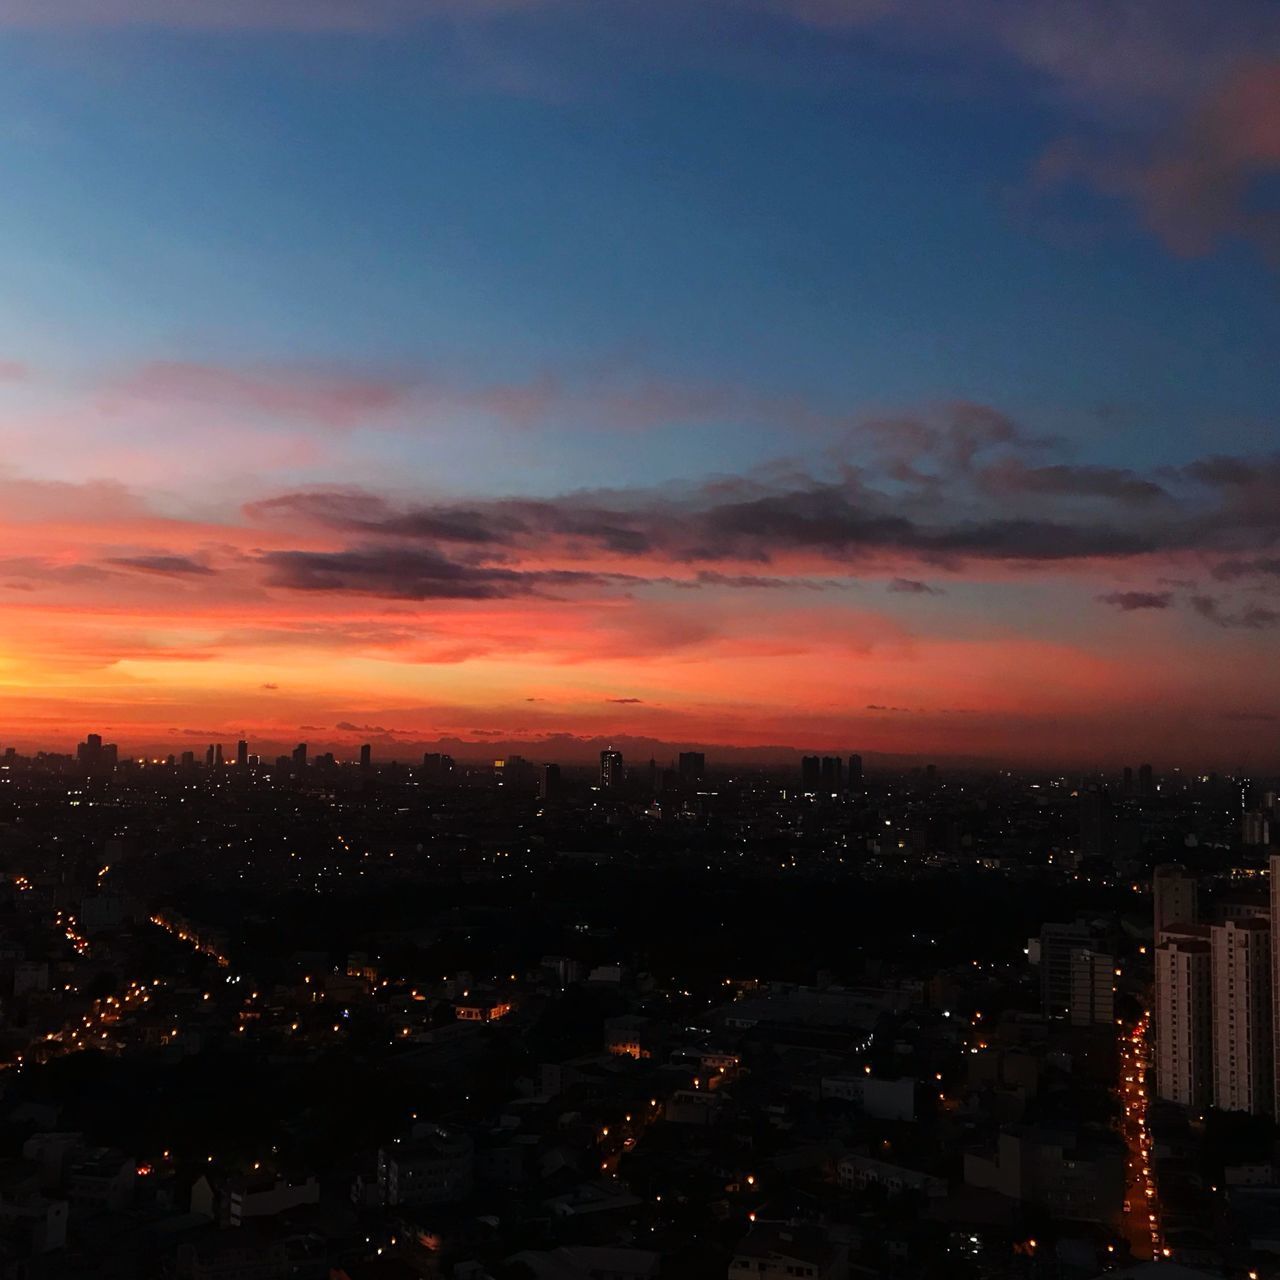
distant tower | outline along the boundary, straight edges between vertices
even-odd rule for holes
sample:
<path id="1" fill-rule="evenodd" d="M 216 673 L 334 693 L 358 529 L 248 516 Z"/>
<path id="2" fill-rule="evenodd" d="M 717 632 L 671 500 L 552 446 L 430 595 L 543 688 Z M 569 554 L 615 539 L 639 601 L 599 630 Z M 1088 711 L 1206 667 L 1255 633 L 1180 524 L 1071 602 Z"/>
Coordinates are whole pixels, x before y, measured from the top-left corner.
<path id="1" fill-rule="evenodd" d="M 821 784 L 822 779 L 821 772 L 821 759 L 817 756 L 804 756 L 801 763 L 801 773 L 802 785 L 805 790 L 816 790 Z"/>
<path id="2" fill-rule="evenodd" d="M 1155 792 L 1152 767 L 1148 762 L 1139 766 L 1138 779 L 1138 795 L 1143 798 L 1150 798 L 1154 796 Z"/>
<path id="3" fill-rule="evenodd" d="M 678 769 L 680 777 L 683 781 L 695 783 L 700 782 L 704 779 L 706 765 L 705 754 L 701 752 L 680 752 L 678 759 Z"/>
<path id="4" fill-rule="evenodd" d="M 362 770 L 367 770 L 371 769 L 372 762 L 371 755 L 371 744 L 366 743 L 361 746 L 360 751 L 360 766 Z"/>
<path id="5" fill-rule="evenodd" d="M 546 763 L 542 767 L 539 783 L 539 798 L 545 801 L 557 798 L 560 792 L 561 778 L 560 766 L 555 763 Z"/>
<path id="6" fill-rule="evenodd" d="M 1110 855 L 1113 847 L 1112 812 L 1110 799 L 1106 791 L 1095 786 L 1080 792 L 1078 798 L 1078 814 L 1081 854 L 1086 857 L 1105 857 Z"/>
<path id="7" fill-rule="evenodd" d="M 623 757 L 622 753 L 611 748 L 600 752 L 600 787 L 605 790 L 614 790 L 621 786 L 623 778 Z"/>
<path id="8" fill-rule="evenodd" d="M 243 769 L 248 767 L 249 760 L 248 743 L 246 739 L 240 739 L 237 743 L 236 763 L 238 768 Z"/>
<path id="9" fill-rule="evenodd" d="M 848 785 L 850 790 L 861 790 L 864 782 L 864 772 L 862 755 L 854 753 L 850 755 L 848 762 Z"/>
<path id="10" fill-rule="evenodd" d="M 823 790 L 834 794 L 843 791 L 843 758 L 838 757 L 823 757 L 821 761 L 821 784 Z"/>
<path id="11" fill-rule="evenodd" d="M 210 769 L 214 768 L 215 759 L 214 744 L 209 744 L 206 750 L 205 757 L 205 766 Z"/>
<path id="12" fill-rule="evenodd" d="M 292 754 L 292 762 L 294 766 L 299 769 L 303 769 L 306 767 L 308 758 L 308 744 L 304 742 L 297 744 Z"/>
<path id="13" fill-rule="evenodd" d="M 221 743 L 215 745 L 214 764 L 214 768 L 220 768 L 224 765 L 223 747 Z"/>

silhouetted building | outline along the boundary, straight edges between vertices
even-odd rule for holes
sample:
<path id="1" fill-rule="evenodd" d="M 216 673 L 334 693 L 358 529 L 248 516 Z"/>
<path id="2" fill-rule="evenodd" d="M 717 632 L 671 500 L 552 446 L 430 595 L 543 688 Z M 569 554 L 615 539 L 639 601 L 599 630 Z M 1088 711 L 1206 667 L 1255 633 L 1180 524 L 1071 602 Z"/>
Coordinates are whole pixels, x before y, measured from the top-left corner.
<path id="1" fill-rule="evenodd" d="M 1078 799 L 1078 813 L 1080 844 L 1080 853 L 1085 857 L 1105 857 L 1110 855 L 1113 849 L 1112 810 L 1110 799 L 1106 791 L 1098 787 L 1091 787 L 1080 792 Z"/>
<path id="2" fill-rule="evenodd" d="M 806 791 L 815 790 L 821 785 L 821 759 L 817 756 L 804 756 L 801 763 L 801 771 L 802 785 Z"/>
<path id="3" fill-rule="evenodd" d="M 293 766 L 299 769 L 306 769 L 308 758 L 308 743 L 302 742 L 295 746 L 292 756 L 292 762 Z"/>
<path id="4" fill-rule="evenodd" d="M 623 756 L 621 752 L 611 749 L 607 749 L 600 752 L 600 787 L 605 790 L 614 790 L 621 786 L 623 778 Z"/>
<path id="5" fill-rule="evenodd" d="M 1143 798 L 1150 798 L 1154 796 L 1155 790 L 1152 767 L 1148 762 L 1139 766 L 1138 779 L 1138 795 Z"/>
<path id="6" fill-rule="evenodd" d="M 860 754 L 849 755 L 848 766 L 848 785 L 851 790 L 861 790 L 864 783 L 864 771 L 863 760 Z"/>
<path id="7" fill-rule="evenodd" d="M 690 782 L 701 782 L 705 776 L 705 753 L 689 751 L 680 753 L 678 759 L 678 771 L 682 780 Z"/>
<path id="8" fill-rule="evenodd" d="M 843 791 L 843 761 L 841 757 L 823 757 L 821 763 L 821 785 L 823 790 L 834 794 Z"/>
<path id="9" fill-rule="evenodd" d="M 1198 879 L 1180 864 L 1167 863 L 1155 867 L 1153 874 L 1153 920 L 1155 941 L 1159 943 L 1163 932 L 1173 926 L 1195 924 L 1198 920 Z"/>
<path id="10" fill-rule="evenodd" d="M 443 785 L 451 780 L 454 770 L 454 761 L 452 756 L 444 753 L 430 752 L 424 753 L 422 769 L 424 781 L 433 785 Z"/>
<path id="11" fill-rule="evenodd" d="M 236 764 L 238 768 L 247 768 L 249 761 L 248 742 L 242 739 L 237 742 Z"/>
<path id="12" fill-rule="evenodd" d="M 539 797 L 544 800 L 552 800 L 559 797 L 561 786 L 561 770 L 559 765 L 554 763 L 543 764 L 539 784 Z"/>
<path id="13" fill-rule="evenodd" d="M 95 733 L 87 734 L 85 741 L 77 745 L 77 761 L 85 772 L 91 774 L 103 774 L 113 772 L 118 762 L 118 749 L 116 745 L 103 743 L 101 736 Z"/>
<path id="14" fill-rule="evenodd" d="M 364 770 L 368 770 L 372 767 L 371 744 L 367 743 L 361 746 L 360 751 L 360 767 Z"/>

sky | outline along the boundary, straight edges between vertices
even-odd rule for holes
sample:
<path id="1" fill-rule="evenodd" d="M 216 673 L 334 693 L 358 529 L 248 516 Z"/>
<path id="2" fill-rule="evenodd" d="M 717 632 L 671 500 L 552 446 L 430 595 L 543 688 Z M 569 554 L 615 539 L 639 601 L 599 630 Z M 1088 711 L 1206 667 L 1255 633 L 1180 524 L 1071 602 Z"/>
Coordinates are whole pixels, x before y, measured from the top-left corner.
<path id="1" fill-rule="evenodd" d="M 1280 768 L 1280 9 L 1250 0 L 965 0 L 189 0 L 0 0 L 0 744 L 65 751 L 91 730 L 143 755 L 245 736 L 265 751 L 295 743 L 406 759 L 439 740 L 477 758 L 519 745 L 536 758 L 578 759 L 608 741 L 771 758 L 784 748 L 1100 768 L 1151 759 L 1159 768 Z"/>

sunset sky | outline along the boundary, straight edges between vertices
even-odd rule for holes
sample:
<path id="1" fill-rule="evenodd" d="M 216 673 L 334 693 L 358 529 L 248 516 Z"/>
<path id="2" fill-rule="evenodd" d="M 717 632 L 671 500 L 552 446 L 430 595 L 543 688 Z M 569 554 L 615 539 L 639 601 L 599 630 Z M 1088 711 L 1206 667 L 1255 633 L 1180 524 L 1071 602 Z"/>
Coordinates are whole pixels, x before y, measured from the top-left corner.
<path id="1" fill-rule="evenodd" d="M 94 729 L 131 752 L 178 751 L 246 735 L 265 752 L 296 743 L 407 758 L 440 738 L 478 757 L 514 743 L 568 760 L 607 739 L 1037 762 L 1269 769 L 1280 762 L 1280 10 L 1272 3 L 1153 0 L 419 0 L 0 0 L 0 745 L 65 750 Z"/>

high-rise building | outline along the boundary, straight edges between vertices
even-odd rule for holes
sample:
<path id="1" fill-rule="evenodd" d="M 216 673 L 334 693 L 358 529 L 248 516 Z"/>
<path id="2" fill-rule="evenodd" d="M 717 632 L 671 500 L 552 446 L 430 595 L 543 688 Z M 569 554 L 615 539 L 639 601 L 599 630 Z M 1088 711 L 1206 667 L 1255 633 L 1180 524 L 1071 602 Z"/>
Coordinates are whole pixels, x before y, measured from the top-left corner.
<path id="1" fill-rule="evenodd" d="M 1105 789 L 1095 786 L 1080 791 L 1078 798 L 1078 815 L 1081 855 L 1085 857 L 1108 857 L 1113 850 L 1112 811 L 1110 799 Z"/>
<path id="2" fill-rule="evenodd" d="M 553 763 L 547 763 L 542 766 L 539 782 L 539 798 L 543 800 L 553 800 L 559 796 L 561 783 L 561 772 L 559 764 Z"/>
<path id="3" fill-rule="evenodd" d="M 423 780 L 433 785 L 443 785 L 451 780 L 454 770 L 454 758 L 446 753 L 428 752 L 423 755 Z"/>
<path id="4" fill-rule="evenodd" d="M 843 791 L 843 761 L 841 757 L 823 757 L 821 763 L 821 783 L 823 790 L 835 794 Z"/>
<path id="5" fill-rule="evenodd" d="M 1070 985 L 1069 1020 L 1074 1025 L 1111 1025 L 1114 1021 L 1116 972 L 1114 957 L 1109 953 L 1091 946 L 1074 947 L 1070 954 Z"/>
<path id="6" fill-rule="evenodd" d="M 308 744 L 304 741 L 295 746 L 292 755 L 292 763 L 294 767 L 301 770 L 306 768 L 308 760 Z"/>
<path id="7" fill-rule="evenodd" d="M 1132 796 L 1134 788 L 1134 775 L 1131 766 L 1125 766 L 1123 770 L 1122 781 L 1122 794 L 1127 797 Z"/>
<path id="8" fill-rule="evenodd" d="M 623 757 L 622 753 L 611 748 L 600 752 L 600 787 L 605 790 L 615 790 L 621 786 L 623 779 Z"/>
<path id="9" fill-rule="evenodd" d="M 214 766 L 215 760 L 214 748 L 214 744 L 209 744 L 206 749 L 205 758 L 205 767 L 211 770 Z"/>
<path id="10" fill-rule="evenodd" d="M 1280 1115 L 1280 1016 L 1273 1007 L 1272 1015 L 1273 1031 L 1273 1067 L 1275 1074 L 1273 1089 L 1273 1114 Z M 1280 922 L 1280 855 L 1272 854 L 1269 859 L 1269 883 L 1270 917 L 1272 922 Z M 1280 996 L 1280 927 L 1272 930 L 1271 941 L 1272 946 L 1271 967 L 1273 1001 Z"/>
<path id="11" fill-rule="evenodd" d="M 848 785 L 850 790 L 861 790 L 864 782 L 864 771 L 862 755 L 854 753 L 850 755 L 848 761 Z"/>
<path id="12" fill-rule="evenodd" d="M 237 741 L 236 762 L 237 768 L 244 769 L 248 767 L 249 759 L 248 742 L 244 738 Z"/>
<path id="13" fill-rule="evenodd" d="M 1198 920 L 1198 880 L 1183 865 L 1175 863 L 1160 864 L 1153 871 L 1153 888 L 1154 936 L 1157 943 L 1161 941 L 1161 933 L 1175 925 L 1195 924 Z"/>
<path id="14" fill-rule="evenodd" d="M 1138 795 L 1143 798 L 1150 798 L 1154 796 L 1155 790 L 1152 766 L 1148 762 L 1139 766 L 1138 779 Z"/>
<path id="15" fill-rule="evenodd" d="M 1211 965 L 1213 1012 L 1213 1101 L 1220 1110 L 1270 1114 L 1274 1108 L 1272 986 L 1271 927 L 1267 918 L 1247 918 L 1211 927 Z"/>
<path id="16" fill-rule="evenodd" d="M 821 759 L 817 756 L 804 756 L 801 762 L 801 776 L 803 788 L 807 791 L 817 790 L 821 783 Z"/>
<path id="17" fill-rule="evenodd" d="M 86 740 L 77 745 L 77 760 L 82 769 L 90 775 L 109 774 L 114 771 L 118 760 L 118 749 L 115 743 L 104 743 L 100 735 L 95 733 L 86 734 Z"/>
<path id="18" fill-rule="evenodd" d="M 372 764 L 371 751 L 371 744 L 367 743 L 361 746 L 360 751 L 360 768 L 363 770 L 369 770 Z"/>
<path id="19" fill-rule="evenodd" d="M 1078 921 L 1069 923 L 1046 922 L 1041 929 L 1041 956 L 1040 961 L 1043 1011 L 1047 1017 L 1060 1017 L 1070 1014 L 1073 986 L 1072 978 L 1073 954 L 1078 950 L 1089 950 L 1094 942 L 1093 932 L 1087 923 Z"/>
<path id="20" fill-rule="evenodd" d="M 705 778 L 705 753 L 691 751 L 680 753 L 678 759 L 678 769 L 679 775 L 683 781 L 694 783 L 700 782 Z"/>
<path id="21" fill-rule="evenodd" d="M 1160 943 L 1156 950 L 1155 976 L 1156 1088 L 1157 1097 L 1188 1107 L 1206 1107 L 1213 1097 L 1213 1029 L 1211 945 L 1208 938 L 1174 937 Z"/>
<path id="22" fill-rule="evenodd" d="M 219 769 L 224 765 L 223 745 L 219 743 L 215 745 L 214 767 Z"/>
<path id="23" fill-rule="evenodd" d="M 1271 824 L 1269 816 L 1263 812 L 1251 810 L 1241 814 L 1241 828 L 1242 844 L 1251 847 L 1268 846 L 1271 841 Z"/>

